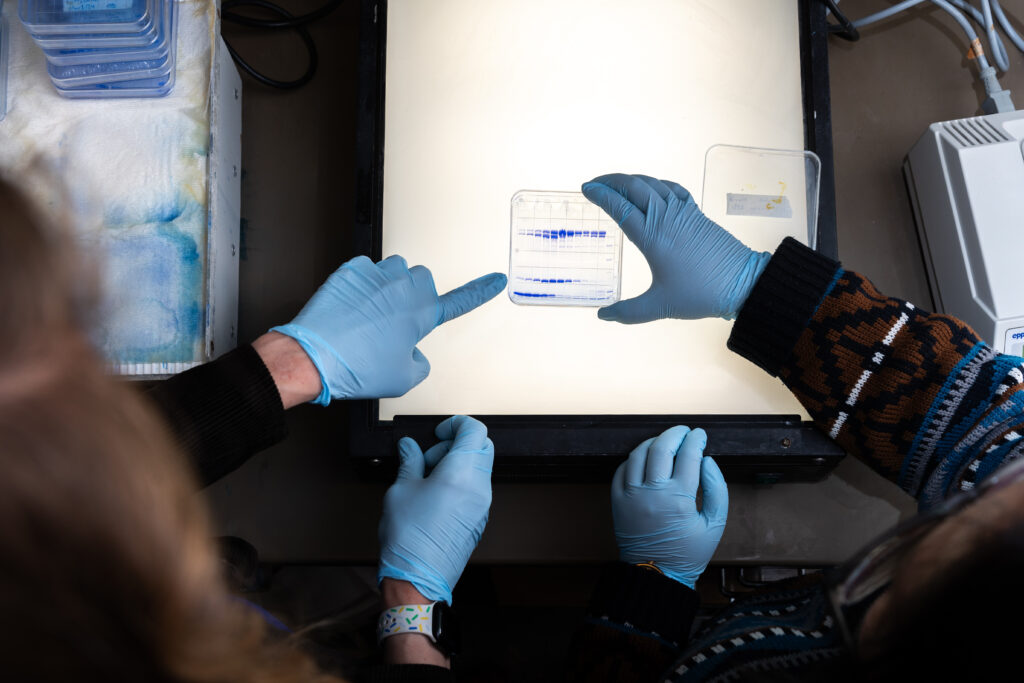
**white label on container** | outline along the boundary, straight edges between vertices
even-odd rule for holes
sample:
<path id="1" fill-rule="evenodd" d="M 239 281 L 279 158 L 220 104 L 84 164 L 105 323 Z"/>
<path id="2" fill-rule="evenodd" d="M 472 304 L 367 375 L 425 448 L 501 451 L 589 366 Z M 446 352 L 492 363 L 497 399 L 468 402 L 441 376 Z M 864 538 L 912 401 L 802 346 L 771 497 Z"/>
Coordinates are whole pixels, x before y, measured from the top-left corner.
<path id="1" fill-rule="evenodd" d="M 1017 327 L 1007 330 L 1005 334 L 1004 347 L 1001 352 L 1011 355 L 1020 356 L 1024 356 L 1024 328 Z"/>
<path id="2" fill-rule="evenodd" d="M 63 0 L 63 9 L 65 13 L 79 12 L 119 10 L 131 9 L 134 0 Z"/>
<path id="3" fill-rule="evenodd" d="M 787 197 L 779 195 L 763 195 L 732 193 L 727 193 L 727 215 L 762 217 L 792 218 L 792 207 Z"/>

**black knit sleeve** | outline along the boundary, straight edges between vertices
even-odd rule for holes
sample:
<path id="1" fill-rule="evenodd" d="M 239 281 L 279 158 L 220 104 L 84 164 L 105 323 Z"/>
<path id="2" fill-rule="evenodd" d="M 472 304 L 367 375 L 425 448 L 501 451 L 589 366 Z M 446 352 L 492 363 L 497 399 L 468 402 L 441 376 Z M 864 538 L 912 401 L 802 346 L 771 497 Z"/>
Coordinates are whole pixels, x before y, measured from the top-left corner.
<path id="1" fill-rule="evenodd" d="M 789 357 L 798 337 L 802 334 L 840 270 L 838 263 L 807 248 L 788 236 L 777 249 L 752 290 L 738 315 L 728 342 L 728 348 L 748 359 L 774 376 L 778 375 L 780 368 Z"/>
<path id="2" fill-rule="evenodd" d="M 209 363 L 187 371 L 161 382 L 146 393 L 164 416 L 184 451 L 191 457 L 202 485 L 206 486 L 236 469 L 255 453 L 283 439 L 287 433 L 283 404 L 272 377 L 256 351 L 246 344 Z"/>
<path id="3" fill-rule="evenodd" d="M 585 622 L 574 638 L 568 661 L 567 681 L 651 681 L 669 665 L 687 641 L 699 604 L 699 597 L 695 591 L 655 571 L 620 562 L 606 567 L 591 599 Z"/>

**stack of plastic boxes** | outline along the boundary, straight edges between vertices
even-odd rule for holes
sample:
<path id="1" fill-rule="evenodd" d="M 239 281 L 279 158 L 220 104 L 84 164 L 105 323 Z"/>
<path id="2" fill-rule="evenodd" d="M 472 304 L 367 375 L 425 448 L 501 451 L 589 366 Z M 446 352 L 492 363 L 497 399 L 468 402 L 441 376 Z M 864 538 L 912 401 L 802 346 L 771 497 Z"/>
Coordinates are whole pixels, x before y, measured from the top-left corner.
<path id="1" fill-rule="evenodd" d="M 19 0 L 19 17 L 27 30 L 46 55 L 48 72 L 59 93 L 68 98 L 107 98 L 160 97 L 172 91 L 175 78 L 176 27 L 176 3 L 172 0 Z"/>

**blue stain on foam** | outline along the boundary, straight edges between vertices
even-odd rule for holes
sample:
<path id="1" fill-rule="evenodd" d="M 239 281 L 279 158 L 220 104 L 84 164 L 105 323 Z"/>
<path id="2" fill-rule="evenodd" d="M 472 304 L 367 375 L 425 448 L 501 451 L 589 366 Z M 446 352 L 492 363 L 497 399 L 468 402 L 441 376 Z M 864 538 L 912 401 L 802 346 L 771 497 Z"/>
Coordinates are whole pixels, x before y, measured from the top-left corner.
<path id="1" fill-rule="evenodd" d="M 108 230 L 105 237 L 106 275 L 104 326 L 99 335 L 106 357 L 115 362 L 190 362 L 201 358 L 203 338 L 204 267 L 203 251 L 193 235 L 205 224 L 205 210 L 197 203 L 191 202 L 169 221 L 156 220 L 126 231 Z M 161 211 L 155 218 L 169 217 L 173 214 Z"/>

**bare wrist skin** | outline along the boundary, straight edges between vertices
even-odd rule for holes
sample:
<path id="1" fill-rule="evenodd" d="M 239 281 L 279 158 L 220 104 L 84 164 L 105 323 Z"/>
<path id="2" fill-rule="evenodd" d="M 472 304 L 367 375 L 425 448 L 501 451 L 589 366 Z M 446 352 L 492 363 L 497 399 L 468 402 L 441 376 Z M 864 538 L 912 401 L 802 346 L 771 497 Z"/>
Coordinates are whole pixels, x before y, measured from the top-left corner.
<path id="1" fill-rule="evenodd" d="M 386 664 L 425 664 L 450 668 L 450 659 L 443 654 L 426 635 L 414 633 L 390 635 L 383 641 L 385 660 Z M 422 595 L 409 582 L 385 578 L 381 583 L 381 597 L 383 609 L 408 604 L 429 604 L 433 602 Z"/>
<path id="2" fill-rule="evenodd" d="M 268 332 L 255 340 L 252 345 L 264 362 L 274 381 L 285 409 L 313 400 L 321 393 L 321 382 L 319 374 L 309 357 L 299 344 L 292 338 L 277 332 Z"/>

